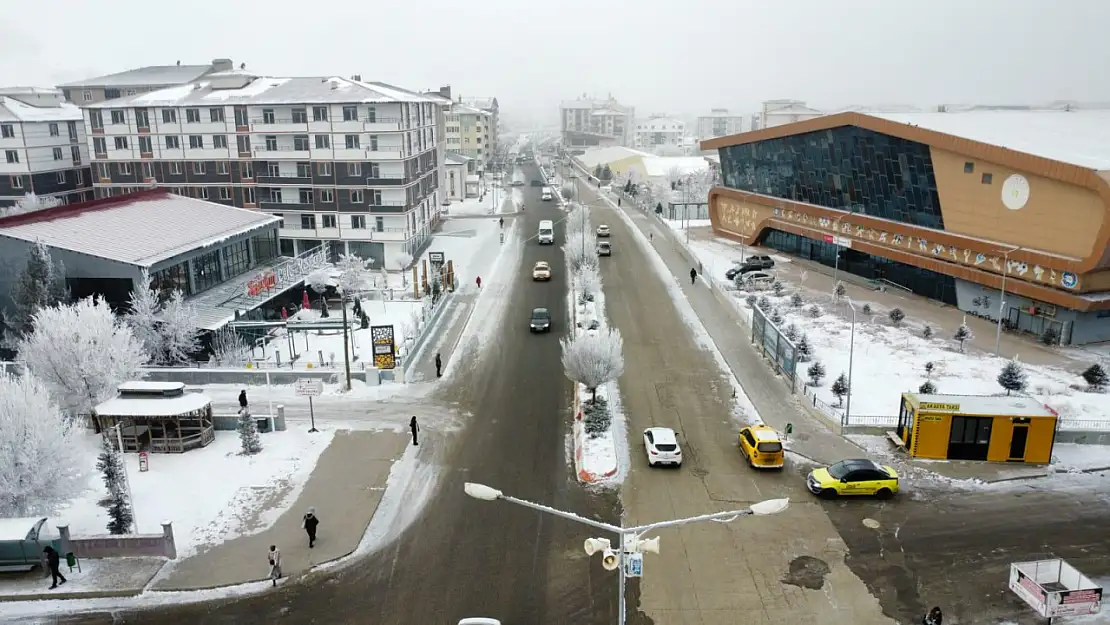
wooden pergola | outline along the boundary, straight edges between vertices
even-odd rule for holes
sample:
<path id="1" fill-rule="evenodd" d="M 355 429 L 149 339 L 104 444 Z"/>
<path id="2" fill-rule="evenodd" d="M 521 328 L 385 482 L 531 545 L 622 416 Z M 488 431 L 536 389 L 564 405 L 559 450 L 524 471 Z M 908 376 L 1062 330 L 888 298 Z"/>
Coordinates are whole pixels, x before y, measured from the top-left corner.
<path id="1" fill-rule="evenodd" d="M 176 382 L 136 382 L 122 383 L 118 388 L 119 396 L 97 406 L 94 416 L 100 429 L 114 428 L 119 423 L 124 452 L 180 453 L 207 445 L 215 440 L 211 400 L 201 393 L 185 393 L 185 384 Z M 116 444 L 116 436 L 108 436 Z"/>

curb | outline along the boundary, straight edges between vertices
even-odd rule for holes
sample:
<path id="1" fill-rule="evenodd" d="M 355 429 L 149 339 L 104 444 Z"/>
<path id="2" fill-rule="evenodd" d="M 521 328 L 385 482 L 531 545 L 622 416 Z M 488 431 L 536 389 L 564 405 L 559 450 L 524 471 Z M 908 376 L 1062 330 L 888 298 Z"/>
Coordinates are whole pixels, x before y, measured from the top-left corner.
<path id="1" fill-rule="evenodd" d="M 89 591 L 78 591 L 62 593 L 37 593 L 14 595 L 5 595 L 0 598 L 0 603 L 9 602 L 43 601 L 62 600 L 120 598 L 137 596 L 143 593 L 143 587 L 132 589 Z"/>
<path id="2" fill-rule="evenodd" d="M 584 439 L 585 434 L 584 423 L 580 409 L 580 400 L 578 390 L 578 385 L 576 382 L 573 403 L 575 414 L 575 418 L 573 422 L 573 435 L 575 455 L 575 467 L 577 478 L 582 483 L 595 483 L 615 475 L 619 470 L 619 463 L 610 471 L 600 474 L 593 473 L 585 469 L 583 465 L 584 457 Z M 613 437 L 612 429 L 605 436 Z M 614 448 L 616 443 L 614 438 Z"/>

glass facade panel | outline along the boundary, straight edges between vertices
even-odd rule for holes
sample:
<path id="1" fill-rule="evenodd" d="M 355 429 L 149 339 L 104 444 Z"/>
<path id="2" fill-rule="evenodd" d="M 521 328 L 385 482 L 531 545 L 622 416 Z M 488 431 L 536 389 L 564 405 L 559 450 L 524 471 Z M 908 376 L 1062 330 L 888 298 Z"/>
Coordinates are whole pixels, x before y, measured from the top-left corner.
<path id="1" fill-rule="evenodd" d="M 279 252 L 278 236 L 276 230 L 266 235 L 254 236 L 251 241 L 253 257 L 256 264 L 268 261 L 278 256 Z"/>
<path id="2" fill-rule="evenodd" d="M 239 275 L 247 271 L 251 267 L 250 248 L 250 240 L 241 240 L 222 249 L 224 263 L 223 265 L 225 280 Z"/>
<path id="3" fill-rule="evenodd" d="M 187 263 L 183 262 L 156 272 L 150 275 L 150 289 L 157 291 L 161 299 L 165 300 L 171 295 L 174 290 L 179 290 L 186 295 L 190 295 L 192 292 L 189 286 L 188 276 Z"/>
<path id="4" fill-rule="evenodd" d="M 727 147 L 719 149 L 724 185 L 730 188 L 937 229 L 944 229 L 930 151 L 926 145 L 856 127 L 847 126 L 832 129 Z"/>
<path id="5" fill-rule="evenodd" d="M 194 287 L 196 293 L 202 292 L 220 283 L 221 282 L 219 260 L 219 250 L 195 257 L 190 262 L 192 266 Z"/>
<path id="6" fill-rule="evenodd" d="M 955 278 L 942 274 L 878 256 L 871 255 L 849 248 L 839 247 L 839 263 L 837 263 L 838 245 L 777 230 L 767 230 L 761 242 L 765 246 L 792 255 L 813 261 L 872 280 L 886 280 L 909 289 L 916 294 L 931 298 L 954 306 L 957 304 Z"/>

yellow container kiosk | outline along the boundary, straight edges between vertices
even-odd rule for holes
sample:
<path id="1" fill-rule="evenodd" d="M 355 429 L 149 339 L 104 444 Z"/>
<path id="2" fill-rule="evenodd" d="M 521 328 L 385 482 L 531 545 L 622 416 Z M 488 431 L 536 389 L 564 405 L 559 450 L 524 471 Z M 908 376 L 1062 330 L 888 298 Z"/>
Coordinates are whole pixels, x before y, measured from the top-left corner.
<path id="1" fill-rule="evenodd" d="M 968 460 L 982 460 L 994 462 L 1020 462 L 1034 464 L 1049 464 L 1052 455 L 1058 416 L 1051 408 L 1030 397 L 1012 396 L 971 396 L 903 393 L 897 431 L 911 457 L 929 459 Z"/>

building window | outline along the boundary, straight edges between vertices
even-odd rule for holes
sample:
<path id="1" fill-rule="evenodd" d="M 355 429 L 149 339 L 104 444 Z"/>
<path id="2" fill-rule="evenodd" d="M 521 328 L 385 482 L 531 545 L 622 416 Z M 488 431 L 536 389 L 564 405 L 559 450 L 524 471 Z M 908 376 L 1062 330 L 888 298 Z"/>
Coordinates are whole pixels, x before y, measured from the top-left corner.
<path id="1" fill-rule="evenodd" d="M 227 279 L 237 276 L 249 270 L 251 264 L 250 249 L 250 240 L 242 240 L 223 248 L 224 268 Z"/>
<path id="2" fill-rule="evenodd" d="M 219 251 L 218 250 L 193 258 L 190 262 L 192 266 L 193 282 L 197 293 L 204 291 L 220 283 Z"/>
<path id="3" fill-rule="evenodd" d="M 57 171 L 56 174 L 56 183 L 63 186 L 67 181 L 67 176 L 65 171 Z"/>
<path id="4" fill-rule="evenodd" d="M 993 177 L 991 173 L 983 173 L 981 177 L 981 183 L 988 185 L 992 184 Z"/>
<path id="5" fill-rule="evenodd" d="M 213 135 L 213 148 L 220 149 L 227 149 L 228 146 L 227 137 L 226 135 Z"/>
<path id="6" fill-rule="evenodd" d="M 277 151 L 278 147 L 277 136 L 270 135 L 265 137 L 265 151 Z"/>
<path id="7" fill-rule="evenodd" d="M 62 148 L 58 147 L 52 148 L 53 160 L 56 161 L 60 161 L 64 159 L 64 154 Z"/>
<path id="8" fill-rule="evenodd" d="M 153 164 L 149 162 L 143 162 L 141 165 L 141 169 L 144 179 L 154 179 L 153 168 Z"/>
<path id="9" fill-rule="evenodd" d="M 349 191 L 349 197 L 350 203 L 355 204 L 362 204 L 364 201 L 363 193 L 362 190 L 353 189 Z"/>
<path id="10" fill-rule="evenodd" d="M 378 151 L 378 135 L 369 135 L 369 149 L 372 151 Z"/>
<path id="11" fill-rule="evenodd" d="M 364 215 L 351 215 L 351 229 L 366 229 L 366 220 Z"/>
<path id="12" fill-rule="evenodd" d="M 357 106 L 343 106 L 343 117 L 344 121 L 358 121 L 358 115 Z"/>
<path id="13" fill-rule="evenodd" d="M 282 189 L 278 188 L 270 188 L 269 191 L 269 201 L 272 203 L 282 203 L 283 199 L 282 194 Z"/>
<path id="14" fill-rule="evenodd" d="M 292 122 L 300 124 L 307 123 L 307 112 L 305 108 L 293 108 L 291 112 Z"/>
<path id="15" fill-rule="evenodd" d="M 203 149 L 204 146 L 203 141 L 203 137 L 198 135 L 189 136 L 189 144 L 191 149 Z"/>
<path id="16" fill-rule="evenodd" d="M 355 162 L 347 163 L 348 176 L 354 177 L 361 175 L 361 163 Z"/>
<path id="17" fill-rule="evenodd" d="M 322 228 L 336 228 L 336 216 L 332 214 L 323 214 L 322 217 Z"/>
<path id="18" fill-rule="evenodd" d="M 10 184 L 11 188 L 16 189 L 23 189 L 23 181 L 22 176 L 10 176 Z"/>
<path id="19" fill-rule="evenodd" d="M 209 193 L 207 187 L 200 187 L 197 191 L 197 197 L 201 199 L 209 199 Z"/>
<path id="20" fill-rule="evenodd" d="M 110 179 L 109 167 L 109 163 L 96 163 L 97 170 L 97 174 L 100 179 L 106 180 Z"/>
<path id="21" fill-rule="evenodd" d="M 296 165 L 298 178 L 311 178 L 311 163 L 299 162 Z"/>
<path id="22" fill-rule="evenodd" d="M 117 170 L 120 175 L 132 175 L 133 173 L 131 163 L 125 162 L 121 162 L 116 164 L 117 166 Z"/>
<path id="23" fill-rule="evenodd" d="M 321 162 L 317 164 L 317 174 L 321 176 L 332 176 L 332 168 L 331 163 L 327 162 Z"/>
<path id="24" fill-rule="evenodd" d="M 345 147 L 348 149 L 358 149 L 360 146 L 360 137 L 357 135 L 350 135 L 345 135 Z"/>
<path id="25" fill-rule="evenodd" d="M 138 143 L 140 152 L 144 154 L 152 154 L 152 141 L 151 137 L 147 136 L 138 136 Z"/>
<path id="26" fill-rule="evenodd" d="M 128 138 L 122 136 L 114 137 L 114 143 L 115 149 L 120 150 L 125 150 L 129 149 Z"/>
<path id="27" fill-rule="evenodd" d="M 110 112 L 111 124 L 122 124 L 126 123 L 125 111 L 121 110 L 111 110 Z"/>
<path id="28" fill-rule="evenodd" d="M 274 110 L 272 109 L 263 109 L 263 124 L 274 124 L 276 120 Z"/>
<path id="29" fill-rule="evenodd" d="M 216 107 L 216 108 L 209 108 L 210 116 L 210 121 L 213 123 L 221 123 L 225 121 L 225 116 L 224 109 Z"/>
<path id="30" fill-rule="evenodd" d="M 254 187 L 243 187 L 243 192 L 244 204 L 256 204 L 256 195 Z"/>
<path id="31" fill-rule="evenodd" d="M 378 232 L 384 232 L 384 218 L 378 215 L 375 219 L 375 230 Z"/>
<path id="32" fill-rule="evenodd" d="M 178 161 L 173 161 L 169 163 L 170 175 L 181 175 L 183 171 L 182 163 Z"/>
<path id="33" fill-rule="evenodd" d="M 226 161 L 217 161 L 217 173 L 220 175 L 229 175 L 229 163 Z"/>
<path id="34" fill-rule="evenodd" d="M 295 135 L 293 139 L 294 139 L 294 151 L 309 151 L 310 149 L 309 137 L 306 135 Z"/>
<path id="35" fill-rule="evenodd" d="M 254 178 L 253 164 L 249 162 L 240 162 L 240 174 L 242 179 L 246 180 L 250 180 Z"/>
<path id="36" fill-rule="evenodd" d="M 172 135 L 167 135 L 165 138 L 165 145 L 167 149 L 180 149 L 180 141 L 178 136 Z"/>
<path id="37" fill-rule="evenodd" d="M 60 136 L 59 127 L 57 123 L 50 123 L 48 127 L 49 131 L 49 136 L 54 137 Z M 4 135 L 6 137 L 10 135 Z"/>
<path id="38" fill-rule="evenodd" d="M 75 184 L 79 186 L 84 184 L 83 172 L 80 168 L 75 170 Z"/>
<path id="39" fill-rule="evenodd" d="M 93 130 L 103 130 L 103 122 L 102 115 L 101 111 L 97 110 L 91 110 L 89 113 L 89 119 L 90 125 Z"/>
<path id="40" fill-rule="evenodd" d="M 136 95 L 136 90 L 132 89 L 128 89 L 124 92 L 126 96 L 132 96 Z"/>
<path id="41" fill-rule="evenodd" d="M 332 189 L 322 189 L 319 191 L 320 195 L 320 203 L 327 204 L 334 203 L 334 195 Z"/>
<path id="42" fill-rule="evenodd" d="M 15 135 L 14 130 L 14 125 L 10 124 L 0 124 L 0 137 L 5 138 L 14 138 Z"/>
<path id="43" fill-rule="evenodd" d="M 312 205 L 314 202 L 314 195 L 312 189 L 299 189 L 299 203 L 307 205 Z"/>
<path id="44" fill-rule="evenodd" d="M 177 120 L 176 109 L 162 109 L 162 115 L 163 123 L 170 124 L 176 124 Z"/>
<path id="45" fill-rule="evenodd" d="M 308 229 L 312 230 L 316 229 L 316 222 L 315 215 L 311 214 L 301 214 L 301 229 Z"/>
<path id="46" fill-rule="evenodd" d="M 206 163 L 203 161 L 194 161 L 193 163 L 192 170 L 194 174 L 205 174 L 206 170 Z"/>
<path id="47" fill-rule="evenodd" d="M 160 270 L 151 274 L 149 288 L 159 293 L 160 299 L 167 299 L 171 295 L 173 291 L 178 290 L 185 294 L 191 294 L 188 278 L 187 269 L 187 263 L 183 262 L 182 263 Z"/>
<path id="48" fill-rule="evenodd" d="M 93 95 L 91 91 L 87 90 L 83 91 L 82 96 L 83 101 L 87 102 L 91 102 L 93 99 Z"/>
<path id="49" fill-rule="evenodd" d="M 973 162 L 965 162 L 963 170 L 965 174 L 970 174 L 974 172 L 975 166 Z"/>
<path id="50" fill-rule="evenodd" d="M 313 106 L 313 121 L 318 122 L 324 122 L 328 120 L 328 110 L 326 106 Z"/>
<path id="51" fill-rule="evenodd" d="M 267 164 L 267 177 L 280 177 L 280 163 L 271 162 Z"/>
<path id="52" fill-rule="evenodd" d="M 102 137 L 93 137 L 93 145 L 94 153 L 99 156 L 106 156 L 107 154 L 106 139 Z"/>
<path id="53" fill-rule="evenodd" d="M 229 187 L 219 187 L 219 200 L 231 200 L 231 191 Z"/>
<path id="54" fill-rule="evenodd" d="M 186 123 L 200 123 L 201 120 L 200 115 L 200 109 L 186 109 Z"/>
<path id="55" fill-rule="evenodd" d="M 315 144 L 317 149 L 326 149 L 330 147 L 330 136 L 322 134 L 316 134 L 315 137 Z"/>

